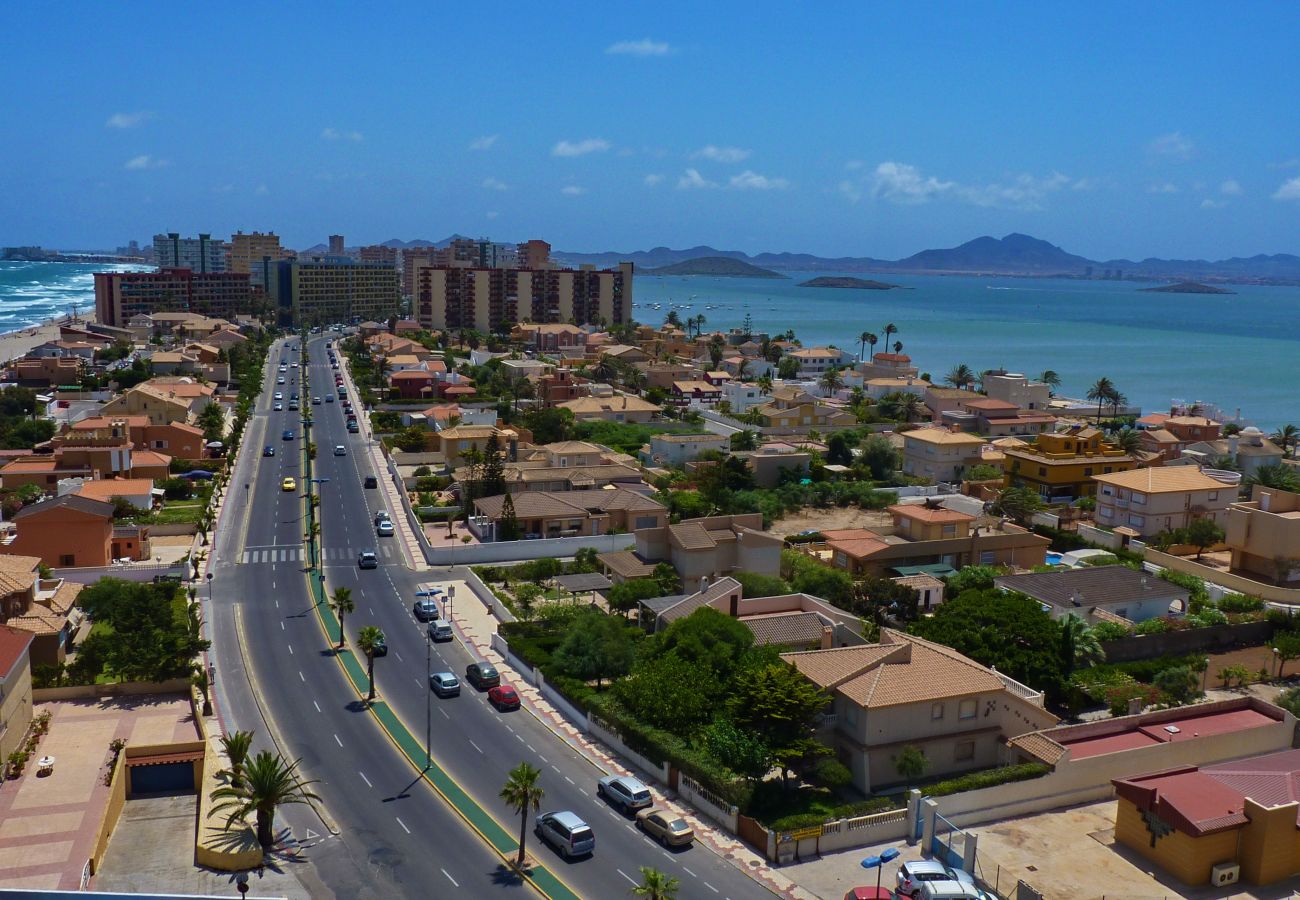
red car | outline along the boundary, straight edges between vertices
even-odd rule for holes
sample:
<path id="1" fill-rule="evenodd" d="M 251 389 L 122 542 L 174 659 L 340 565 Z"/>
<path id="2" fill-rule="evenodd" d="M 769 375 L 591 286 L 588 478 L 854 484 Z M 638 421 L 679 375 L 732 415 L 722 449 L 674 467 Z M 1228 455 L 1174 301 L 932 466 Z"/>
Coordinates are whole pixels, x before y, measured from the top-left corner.
<path id="1" fill-rule="evenodd" d="M 519 709 L 521 704 L 519 696 L 515 689 L 509 685 L 504 683 L 490 689 L 488 693 L 488 701 L 500 711 L 514 710 Z"/>

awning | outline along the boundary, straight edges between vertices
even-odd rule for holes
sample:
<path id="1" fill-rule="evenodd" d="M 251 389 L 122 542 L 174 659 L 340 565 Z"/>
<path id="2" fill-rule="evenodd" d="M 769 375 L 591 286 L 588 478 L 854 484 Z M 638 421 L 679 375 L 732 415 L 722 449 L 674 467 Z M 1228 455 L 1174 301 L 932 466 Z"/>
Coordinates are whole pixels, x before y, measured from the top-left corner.
<path id="1" fill-rule="evenodd" d="M 127 757 L 125 764 L 129 767 L 151 765 L 161 765 L 186 762 L 191 762 L 202 759 L 204 755 L 202 750 L 135 757 Z"/>
<path id="2" fill-rule="evenodd" d="M 944 578 L 956 573 L 956 569 L 949 565 L 940 563 L 936 564 L 913 566 L 902 566 L 892 567 L 890 570 L 902 576 L 925 574 L 938 578 Z"/>

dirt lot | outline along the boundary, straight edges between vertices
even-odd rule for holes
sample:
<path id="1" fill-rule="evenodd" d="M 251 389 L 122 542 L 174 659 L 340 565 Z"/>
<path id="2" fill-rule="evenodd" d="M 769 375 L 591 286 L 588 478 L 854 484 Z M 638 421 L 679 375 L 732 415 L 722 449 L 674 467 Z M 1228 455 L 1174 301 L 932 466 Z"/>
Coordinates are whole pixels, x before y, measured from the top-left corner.
<path id="1" fill-rule="evenodd" d="M 1265 887 L 1237 885 L 1230 888 L 1188 887 L 1157 869 L 1144 858 L 1114 842 L 1113 829 L 1116 801 L 1109 801 L 972 828 L 979 836 L 979 874 L 1003 896 L 1014 896 L 1015 883 L 1022 878 L 1053 900 L 1155 900 L 1159 898 L 1188 898 L 1192 900 L 1274 900 L 1291 897 L 1300 885 L 1300 877 Z"/>
<path id="2" fill-rule="evenodd" d="M 827 530 L 880 527 L 890 526 L 893 518 L 884 511 L 864 510 L 856 507 L 834 508 L 829 509 L 805 509 L 794 515 L 784 517 L 773 523 L 770 533 L 782 537 L 808 530 Z"/>

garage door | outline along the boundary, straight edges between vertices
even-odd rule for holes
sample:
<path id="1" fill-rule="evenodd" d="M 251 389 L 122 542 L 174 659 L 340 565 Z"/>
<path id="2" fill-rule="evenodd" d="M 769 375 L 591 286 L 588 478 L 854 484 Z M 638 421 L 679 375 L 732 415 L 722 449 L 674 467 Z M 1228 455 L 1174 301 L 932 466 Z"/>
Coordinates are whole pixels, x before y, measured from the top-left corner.
<path id="1" fill-rule="evenodd" d="M 190 762 L 149 765 L 139 765 L 130 767 L 130 785 L 132 797 L 143 794 L 169 792 L 194 792 L 194 765 Z"/>

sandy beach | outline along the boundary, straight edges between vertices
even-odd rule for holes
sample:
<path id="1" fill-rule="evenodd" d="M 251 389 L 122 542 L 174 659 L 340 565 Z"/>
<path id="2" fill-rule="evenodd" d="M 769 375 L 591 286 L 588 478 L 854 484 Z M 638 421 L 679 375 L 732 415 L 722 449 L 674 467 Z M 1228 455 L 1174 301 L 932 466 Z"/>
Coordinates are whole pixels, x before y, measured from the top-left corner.
<path id="1" fill-rule="evenodd" d="M 8 363 L 22 357 L 32 349 L 48 341 L 60 339 L 60 325 L 69 322 L 70 317 L 65 315 L 47 320 L 39 325 L 29 326 L 10 332 L 0 334 L 0 362 Z M 94 322 L 93 317 L 83 315 L 78 317 L 79 327 Z"/>

